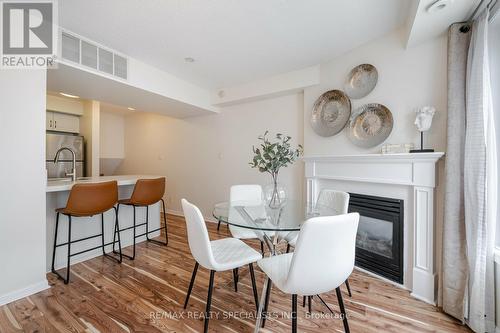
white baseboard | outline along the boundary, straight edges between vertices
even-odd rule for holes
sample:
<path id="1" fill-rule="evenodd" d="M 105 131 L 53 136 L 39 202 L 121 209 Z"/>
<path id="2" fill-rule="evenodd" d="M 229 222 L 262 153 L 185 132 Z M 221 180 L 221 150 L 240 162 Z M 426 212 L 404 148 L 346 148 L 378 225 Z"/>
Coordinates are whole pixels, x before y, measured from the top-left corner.
<path id="1" fill-rule="evenodd" d="M 0 306 L 10 303 L 17 300 L 34 294 L 47 289 L 50 288 L 47 280 L 43 278 L 43 280 L 37 283 L 33 284 L 21 289 L 8 293 L 4 295 L 0 295 Z"/>

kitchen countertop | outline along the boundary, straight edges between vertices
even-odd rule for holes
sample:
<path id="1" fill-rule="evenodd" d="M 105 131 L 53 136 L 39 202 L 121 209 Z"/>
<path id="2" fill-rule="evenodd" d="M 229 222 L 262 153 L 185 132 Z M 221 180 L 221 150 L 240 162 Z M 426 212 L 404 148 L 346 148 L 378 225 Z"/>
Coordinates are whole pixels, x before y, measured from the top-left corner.
<path id="1" fill-rule="evenodd" d="M 110 176 L 88 177 L 80 177 L 75 183 L 69 178 L 67 179 L 47 180 L 46 193 L 53 192 L 69 191 L 74 184 L 82 184 L 103 182 L 116 180 L 118 182 L 118 186 L 130 185 L 134 185 L 138 179 L 148 179 L 159 178 L 163 176 L 145 175 L 119 175 L 115 176 Z"/>

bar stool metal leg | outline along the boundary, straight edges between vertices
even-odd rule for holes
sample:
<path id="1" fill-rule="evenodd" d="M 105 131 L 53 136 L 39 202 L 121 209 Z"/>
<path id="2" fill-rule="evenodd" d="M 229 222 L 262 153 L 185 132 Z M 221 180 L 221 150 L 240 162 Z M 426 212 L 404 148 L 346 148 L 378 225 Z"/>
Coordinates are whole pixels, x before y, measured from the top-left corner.
<path id="1" fill-rule="evenodd" d="M 101 246 L 103 254 L 103 256 L 107 257 L 119 263 L 121 263 L 122 259 L 121 252 L 121 244 L 119 234 L 118 237 L 119 237 L 118 240 L 120 252 L 119 251 L 120 259 L 116 258 L 115 257 L 110 255 L 105 252 L 105 248 L 106 244 L 105 245 L 104 230 L 104 213 L 102 213 L 101 216 L 101 242 L 102 240 Z M 115 232 L 116 230 L 116 220 L 115 222 Z M 115 219 L 116 217 L 116 212 L 115 214 Z"/>
<path id="2" fill-rule="evenodd" d="M 70 256 L 71 244 L 71 216 L 68 215 L 68 240 L 67 244 L 66 244 L 68 248 L 67 251 L 67 261 L 66 276 L 64 277 L 58 272 L 55 269 L 55 262 L 56 248 L 61 245 L 57 245 L 57 240 L 59 221 L 59 213 L 57 213 L 56 218 L 56 223 L 54 243 L 53 253 L 52 260 L 52 268 L 51 266 L 52 273 L 56 274 L 59 278 L 63 280 L 65 284 L 69 284 L 70 270 L 70 260 L 71 254 Z"/>
<path id="3" fill-rule="evenodd" d="M 168 235 L 167 228 L 166 213 L 165 204 L 163 199 L 159 200 L 162 202 L 163 208 L 163 227 L 161 227 L 156 230 L 149 231 L 149 217 L 148 210 L 149 206 L 146 206 L 146 235 L 147 241 L 155 243 L 161 245 L 168 245 Z M 166 240 L 164 242 L 149 238 L 149 233 L 152 232 L 159 230 L 161 230 L 164 229 L 165 231 L 165 236 Z M 160 224 L 162 223 L 161 218 L 160 216 Z"/>
<path id="4" fill-rule="evenodd" d="M 53 250 L 52 259 L 51 270 L 54 274 L 55 272 L 55 259 L 57 240 L 58 231 L 59 219 L 60 213 L 56 213 L 56 218 L 55 233 L 53 245 Z"/>
<path id="5" fill-rule="evenodd" d="M 128 228 L 133 230 L 133 243 L 132 248 L 133 246 L 132 252 L 132 256 L 122 253 L 122 255 L 130 260 L 134 260 L 135 259 L 136 249 L 135 250 L 136 244 L 136 206 L 134 205 L 132 205 L 133 209 L 133 226 L 130 228 Z M 118 234 L 123 230 L 117 229 Z M 119 208 L 119 203 L 118 206 Z"/>
<path id="6" fill-rule="evenodd" d="M 117 207 L 113 207 L 115 212 L 115 229 L 114 236 L 112 237 L 115 237 L 117 230 L 118 232 L 118 237 L 119 255 L 120 260 L 119 258 L 120 263 L 122 262 L 123 258 L 122 252 L 121 241 L 119 230 L 119 224 L 118 209 Z M 114 248 L 115 244 L 115 240 L 113 239 L 113 252 L 115 252 Z"/>
<path id="7" fill-rule="evenodd" d="M 70 268 L 71 248 L 71 230 L 72 220 L 71 215 L 68 215 L 68 242 L 67 259 L 66 278 L 64 281 L 65 285 L 69 283 L 70 273 Z"/>

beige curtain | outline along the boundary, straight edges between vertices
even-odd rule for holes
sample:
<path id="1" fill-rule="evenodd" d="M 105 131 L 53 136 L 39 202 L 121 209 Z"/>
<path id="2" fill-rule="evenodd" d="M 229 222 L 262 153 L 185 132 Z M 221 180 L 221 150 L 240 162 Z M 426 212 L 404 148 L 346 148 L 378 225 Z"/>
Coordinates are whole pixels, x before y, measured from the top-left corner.
<path id="1" fill-rule="evenodd" d="M 464 197 L 464 152 L 465 146 L 466 82 L 467 60 L 471 34 L 471 28 L 468 24 L 456 23 L 450 27 L 448 37 L 448 94 L 447 145 L 445 175 L 445 207 L 443 229 L 442 284 L 442 306 L 444 311 L 464 322 L 464 299 L 467 281 L 468 271 L 466 256 Z"/>
<path id="2" fill-rule="evenodd" d="M 498 183 L 497 170 L 497 154 L 492 102 L 488 53 L 488 30 L 489 7 L 481 10 L 471 26 L 460 24 L 453 25 L 450 29 L 449 39 L 448 98 L 448 136 L 446 170 L 445 214 L 443 238 L 442 304 L 444 311 L 464 321 L 476 332 L 495 332 L 494 265 L 493 254 L 496 228 Z"/>

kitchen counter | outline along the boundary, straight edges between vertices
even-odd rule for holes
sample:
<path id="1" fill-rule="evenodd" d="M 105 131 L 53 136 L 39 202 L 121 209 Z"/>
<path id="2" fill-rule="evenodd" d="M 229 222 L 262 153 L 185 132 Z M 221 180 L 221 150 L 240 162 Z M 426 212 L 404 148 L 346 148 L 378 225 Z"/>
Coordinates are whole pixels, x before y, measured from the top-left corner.
<path id="1" fill-rule="evenodd" d="M 69 191 L 74 184 L 96 183 L 116 180 L 118 182 L 118 186 L 129 185 L 134 185 L 138 179 L 150 179 L 162 177 L 163 176 L 143 175 L 120 175 L 116 176 L 111 176 L 89 177 L 82 177 L 78 179 L 75 183 L 69 178 L 65 179 L 49 180 L 47 182 L 46 191 L 47 193 L 52 192 Z"/>
<path id="2" fill-rule="evenodd" d="M 138 179 L 149 179 L 163 177 L 150 175 L 120 175 L 118 176 L 83 177 L 74 182 L 70 179 L 51 180 L 47 182 L 46 192 L 46 268 L 48 273 L 51 267 L 52 253 L 54 241 L 55 219 L 55 209 L 65 206 L 72 186 L 76 184 L 84 184 L 117 180 L 118 186 L 118 199 L 130 198 L 136 183 Z M 148 210 L 143 207 L 136 207 L 135 212 L 132 206 L 121 205 L 119 211 L 119 229 L 127 228 L 133 225 L 134 214 L 137 219 L 137 225 L 146 221 L 146 212 L 148 212 L 150 230 L 159 228 L 161 218 L 160 204 L 150 205 Z M 72 218 L 72 240 L 99 234 L 101 230 L 100 215 L 99 216 Z M 115 215 L 112 209 L 104 214 L 105 243 L 113 241 Z M 72 244 L 71 251 L 73 253 L 100 245 L 101 241 L 99 237 Z M 66 242 L 68 235 L 68 220 L 66 216 L 61 216 L 59 225 L 58 244 Z M 98 249 L 72 257 L 72 264 L 90 259 L 102 255 L 102 250 Z M 67 246 L 60 246 L 57 251 L 55 263 L 56 269 L 65 267 Z M 133 233 L 130 229 L 121 233 L 122 248 L 129 246 L 133 243 Z M 137 227 L 137 234 L 145 233 L 145 225 Z M 147 237 L 141 236 L 136 239 L 137 243 L 145 241 Z M 149 234 L 151 238 L 159 236 L 160 231 Z M 105 250 L 109 253 L 113 249 L 108 245 Z M 130 253 L 131 249 L 125 249 L 124 252 Z"/>

